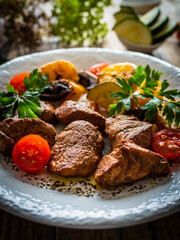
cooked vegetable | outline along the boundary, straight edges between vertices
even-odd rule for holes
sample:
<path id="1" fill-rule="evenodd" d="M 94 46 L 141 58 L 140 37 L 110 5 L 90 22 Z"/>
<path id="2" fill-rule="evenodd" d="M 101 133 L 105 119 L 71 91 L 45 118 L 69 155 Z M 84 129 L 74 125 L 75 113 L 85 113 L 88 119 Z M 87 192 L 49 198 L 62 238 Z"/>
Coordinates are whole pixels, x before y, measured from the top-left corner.
<path id="1" fill-rule="evenodd" d="M 50 101 L 59 101 L 66 97 L 68 93 L 69 94 L 72 90 L 72 87 L 69 81 L 65 80 L 57 80 L 59 81 L 51 82 L 50 86 L 43 91 L 40 95 L 40 99 Z"/>
<path id="2" fill-rule="evenodd" d="M 67 61 L 62 60 L 58 60 L 58 61 L 53 62 L 43 65 L 39 70 L 39 71 L 42 75 L 44 74 L 48 74 L 49 78 L 49 81 L 53 81 L 61 79 L 74 80 L 72 81 L 78 82 L 79 78 L 78 73 L 74 65 L 71 63 Z"/>
<path id="3" fill-rule="evenodd" d="M 177 22 L 173 22 L 171 23 L 167 23 L 163 29 L 154 36 L 153 42 L 156 43 L 162 41 L 171 35 L 172 35 L 172 34 L 177 28 L 178 24 Z"/>
<path id="4" fill-rule="evenodd" d="M 13 149 L 12 154 L 12 158 L 15 163 L 23 170 L 28 172 L 35 173 L 42 169 L 48 162 L 50 158 L 51 154 L 49 145 L 47 141 L 45 139 L 38 135 L 31 134 L 24 137 L 18 141 Z"/>
<path id="5" fill-rule="evenodd" d="M 90 72 L 88 71 L 80 71 L 79 73 L 78 71 L 79 79 L 79 84 L 83 85 L 87 90 L 90 90 L 93 86 L 97 84 L 97 76 L 96 76 Z"/>
<path id="6" fill-rule="evenodd" d="M 140 19 L 144 24 L 149 26 L 154 23 L 159 16 L 161 12 L 159 7 L 156 7 L 146 13 L 142 16 L 141 15 Z"/>
<path id="7" fill-rule="evenodd" d="M 78 83 L 76 83 L 73 81 L 69 81 L 71 88 L 72 86 L 72 91 L 66 96 L 65 100 L 73 100 L 75 101 L 79 99 L 83 94 L 87 93 L 87 91 L 85 87 Z"/>
<path id="8" fill-rule="evenodd" d="M 36 68 L 35 70 L 34 70 L 30 73 L 29 78 L 26 75 L 23 82 L 27 90 L 28 91 L 26 91 L 20 95 L 18 95 L 18 91 L 14 89 L 13 85 L 7 84 L 6 86 L 8 93 L 2 92 L 0 94 L 0 106 L 2 113 L 2 117 L 7 118 L 13 116 L 13 114 L 17 106 L 18 112 L 18 116 L 21 118 L 38 118 L 36 114 L 41 114 L 39 98 L 40 93 L 49 86 L 48 80 L 48 76 L 44 74 L 43 74 L 42 78 L 41 75 Z"/>
<path id="9" fill-rule="evenodd" d="M 115 26 L 113 28 L 119 37 L 135 43 L 138 44 L 146 45 L 155 44 L 160 42 L 164 40 L 171 35 L 176 30 L 177 26 L 177 22 L 175 22 L 169 23 L 169 19 L 168 16 L 159 17 L 161 13 L 160 8 L 156 7 L 149 11 L 145 14 L 142 16 L 138 16 L 135 11 L 131 8 L 125 7 L 123 5 L 123 9 L 113 15 L 115 16 L 116 22 Z"/>
<path id="10" fill-rule="evenodd" d="M 100 71 L 111 64 L 107 63 L 99 63 L 97 64 L 96 64 L 92 66 L 91 65 L 90 71 L 91 73 L 97 76 L 99 72 Z"/>
<path id="11" fill-rule="evenodd" d="M 180 156 L 180 131 L 170 130 L 165 129 L 158 132 L 153 136 L 152 145 L 154 151 L 160 154 L 169 160 L 173 160 L 171 161 L 178 159 Z"/>
<path id="12" fill-rule="evenodd" d="M 115 100 L 109 97 L 110 94 L 116 91 L 120 91 L 121 89 L 119 85 L 117 83 L 113 82 L 104 82 L 99 84 L 98 84 L 91 89 L 88 93 L 87 96 L 87 98 L 95 102 L 101 106 L 108 110 L 109 109 L 109 105 L 114 103 L 118 101 L 118 99 Z"/>
<path id="13" fill-rule="evenodd" d="M 99 70 L 98 77 L 99 83 L 106 82 L 106 81 L 110 81 L 117 82 L 116 79 L 117 78 L 125 78 L 123 79 L 128 80 L 132 75 L 133 71 L 137 68 L 135 64 L 129 63 L 119 63 L 111 65 L 110 65 L 105 68 L 103 68 L 100 72 Z"/>
<path id="14" fill-rule="evenodd" d="M 180 93 L 177 89 L 167 90 L 169 83 L 165 79 L 161 84 L 161 89 L 155 93 L 155 91 L 158 86 L 158 82 L 162 74 L 162 73 L 151 69 L 148 64 L 145 68 L 138 66 L 136 71 L 133 72 L 133 76 L 127 81 L 124 79 L 117 78 L 117 81 L 123 91 L 115 92 L 110 95 L 110 97 L 115 98 L 119 98 L 118 102 L 111 106 L 110 115 L 114 115 L 117 112 L 121 112 L 122 108 L 125 107 L 126 111 L 130 111 L 132 108 L 132 98 L 137 104 L 139 108 L 140 106 L 138 98 L 147 99 L 151 99 L 147 103 L 143 105 L 143 110 L 145 110 L 145 115 L 150 122 L 157 115 L 158 111 L 162 110 L 163 117 L 164 115 L 169 125 L 171 125 L 174 120 L 178 127 L 180 120 L 180 102 L 176 101 L 175 97 L 180 97 Z M 137 89 L 133 90 L 133 84 L 135 84 L 139 87 Z M 139 90 L 143 90 L 142 94 Z"/>
<path id="15" fill-rule="evenodd" d="M 152 35 L 150 30 L 148 26 L 141 22 L 137 19 L 131 18 L 126 18 L 121 21 L 117 23 L 116 24 L 113 28 L 113 29 L 118 35 L 119 36 L 124 38 L 128 40 L 139 44 L 150 45 L 152 42 Z"/>
<path id="16" fill-rule="evenodd" d="M 136 102 L 133 98 L 132 101 L 132 110 L 138 107 L 138 105 L 139 104 L 140 107 L 145 105 L 151 98 L 145 98 L 137 97 L 138 103 L 138 104 Z M 158 94 L 159 90 L 160 92 L 161 86 L 161 82 L 159 81 L 157 81 L 158 84 L 154 90 L 152 90 L 152 92 L 154 95 Z M 137 93 L 135 94 L 139 94 L 143 93 L 142 94 L 144 93 L 143 86 L 145 86 L 146 82 L 146 80 L 144 80 L 141 85 L 141 88 L 135 92 Z M 162 95 L 161 97 L 160 95 L 159 98 L 163 99 Z"/>
<path id="17" fill-rule="evenodd" d="M 10 86 L 11 84 L 14 88 L 14 89 L 18 91 L 19 95 L 20 95 L 27 90 L 27 89 L 24 84 L 24 79 L 26 75 L 29 79 L 29 74 L 31 73 L 21 73 L 19 74 L 18 74 L 11 79 L 10 82 Z"/>

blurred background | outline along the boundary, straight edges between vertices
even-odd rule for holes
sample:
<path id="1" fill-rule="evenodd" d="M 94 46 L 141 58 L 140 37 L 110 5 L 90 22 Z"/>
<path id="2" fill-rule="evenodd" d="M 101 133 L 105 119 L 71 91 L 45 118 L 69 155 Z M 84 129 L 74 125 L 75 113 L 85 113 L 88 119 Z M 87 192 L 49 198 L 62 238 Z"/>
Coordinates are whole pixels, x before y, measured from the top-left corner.
<path id="1" fill-rule="evenodd" d="M 179 54 L 180 56 L 180 31 L 177 24 L 180 20 L 180 0 L 102 0 L 98 1 L 94 0 L 40 0 L 36 1 L 32 0 L 0 0 L 0 64 L 15 57 L 35 52 L 54 49 L 72 47 L 102 47 L 120 50 L 130 50 L 144 52 L 153 55 L 180 67 Z"/>

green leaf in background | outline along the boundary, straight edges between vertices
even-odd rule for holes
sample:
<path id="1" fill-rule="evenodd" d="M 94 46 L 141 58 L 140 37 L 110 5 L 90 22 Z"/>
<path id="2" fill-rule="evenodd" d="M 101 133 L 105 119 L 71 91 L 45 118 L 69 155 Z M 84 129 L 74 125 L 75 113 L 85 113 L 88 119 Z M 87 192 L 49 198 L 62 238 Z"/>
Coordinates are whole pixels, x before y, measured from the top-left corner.
<path id="1" fill-rule="evenodd" d="M 111 5 L 111 0 L 100 0 L 102 1 L 90 0 L 92 1 L 86 0 L 83 1 L 79 0 L 56 0 L 53 9 L 52 14 L 56 22 L 52 26 L 52 33 L 57 36 L 59 36 L 61 42 L 64 42 L 68 44 L 76 43 L 82 45 L 86 40 L 90 44 L 96 44 L 100 42 L 104 38 L 108 31 L 107 24 L 102 21 L 104 11 L 104 7 Z"/>

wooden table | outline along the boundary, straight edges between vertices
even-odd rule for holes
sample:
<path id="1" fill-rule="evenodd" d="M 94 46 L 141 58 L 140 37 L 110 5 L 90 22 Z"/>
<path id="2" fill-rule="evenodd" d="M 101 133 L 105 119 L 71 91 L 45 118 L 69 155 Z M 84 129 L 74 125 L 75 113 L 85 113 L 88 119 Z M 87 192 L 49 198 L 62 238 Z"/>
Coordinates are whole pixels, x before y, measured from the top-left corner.
<path id="1" fill-rule="evenodd" d="M 135 226 L 123 228 L 114 229 L 106 230 L 79 230 L 60 228 L 53 227 L 40 224 L 23 219 L 12 215 L 6 212 L 0 210 L 0 240 L 180 240 L 180 232 L 179 228 L 180 218 L 180 213 L 177 213 L 165 218 L 147 223 Z"/>
<path id="2" fill-rule="evenodd" d="M 135 226 L 123 228 L 107 230 L 79 230 L 60 228 L 52 227 L 29 221 L 13 215 L 2 210 L 0 210 L 0 240 L 46 240 L 44 239 L 51 240 L 68 240 L 72 239 L 79 240 L 109 240 L 107 239 L 116 240 L 141 240 L 139 239 L 148 240 L 180 240 L 180 230 L 179 226 L 180 222 L 180 212 L 158 220 Z M 167 40 L 163 44 L 160 48 L 153 52 L 153 55 L 168 62 L 180 68 L 180 46 L 174 35 Z M 103 47 L 119 50 L 126 50 L 114 32 L 110 31 L 104 41 Z M 31 53 L 31 50 L 23 48 L 20 46 L 13 45 L 7 55 L 9 59 L 22 55 Z M 173 18 L 177 18 L 177 8 L 180 6 L 174 5 L 169 1 L 165 0 L 162 5 L 162 10 L 165 12 L 170 12 Z M 56 42 L 46 42 L 39 48 L 35 51 L 41 51 L 59 48 L 59 44 Z M 113 8 L 107 11 L 109 15 Z"/>

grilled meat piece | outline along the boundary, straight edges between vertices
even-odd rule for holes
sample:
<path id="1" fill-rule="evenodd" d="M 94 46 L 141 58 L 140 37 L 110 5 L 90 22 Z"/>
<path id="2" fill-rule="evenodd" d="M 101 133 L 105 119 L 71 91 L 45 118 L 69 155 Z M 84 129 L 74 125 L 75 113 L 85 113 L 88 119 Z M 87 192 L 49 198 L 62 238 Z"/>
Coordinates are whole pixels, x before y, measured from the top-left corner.
<path id="1" fill-rule="evenodd" d="M 55 121 L 55 115 L 54 113 L 55 109 L 53 105 L 45 101 L 40 101 L 41 106 L 40 104 L 41 115 L 40 113 L 39 118 L 48 123 L 54 123 Z"/>
<path id="2" fill-rule="evenodd" d="M 141 147 L 129 140 L 122 140 L 123 145 L 119 148 L 115 148 L 109 155 L 103 157 L 99 164 L 95 173 L 95 179 L 98 184 L 102 187 L 107 187 L 109 186 L 132 182 L 140 179 L 146 176 L 157 176 L 166 174 L 170 173 L 171 169 L 167 160 L 162 156 L 156 153 Z"/>
<path id="3" fill-rule="evenodd" d="M 55 143 L 51 150 L 51 159 L 48 166 L 49 171 L 65 177 L 87 176 L 93 173 L 100 159 L 102 151 L 103 145 L 103 138 L 101 133 L 90 123 L 86 121 L 81 120 L 79 121 L 75 121 L 68 125 L 63 132 L 61 132 L 57 138 Z"/>
<path id="4" fill-rule="evenodd" d="M 15 143 L 13 139 L 12 138 L 8 136 L 8 131 L 9 125 L 13 122 L 13 118 L 8 118 L 6 119 L 1 122 L 0 123 L 0 152 L 3 152 L 8 154 L 10 150 L 14 147 Z"/>
<path id="5" fill-rule="evenodd" d="M 7 118 L 0 123 L 0 133 L 1 131 L 0 138 L 0 151 L 5 152 L 12 149 L 15 143 L 21 139 L 23 137 L 30 134 L 35 134 L 39 135 L 45 139 L 46 139 L 50 146 L 52 146 L 55 140 L 56 135 L 56 131 L 54 127 L 52 125 L 45 122 L 39 119 L 32 119 L 24 118 L 26 119 L 14 118 Z"/>
<path id="6" fill-rule="evenodd" d="M 0 131 L 0 152 L 8 153 L 10 149 L 11 150 L 14 146 L 15 144 L 14 140 L 7 136 L 4 132 Z"/>
<path id="7" fill-rule="evenodd" d="M 104 117 L 100 114 L 97 112 L 85 107 L 80 104 L 70 100 L 66 101 L 55 110 L 55 114 L 58 119 L 63 122 L 67 124 L 77 120 L 84 120 L 89 122 L 96 126 L 98 126 L 99 131 L 103 132 L 105 127 L 105 117 Z"/>
<path id="8" fill-rule="evenodd" d="M 54 112 L 55 109 L 53 105 L 48 102 L 44 101 L 40 101 L 40 106 L 41 114 L 37 116 L 40 118 L 40 119 L 48 123 L 54 123 L 56 120 Z M 16 118 L 17 120 L 18 116 L 18 109 L 16 109 L 14 113 L 13 118 Z"/>
<path id="9" fill-rule="evenodd" d="M 152 124 L 146 122 L 142 122 L 140 121 L 135 117 L 123 115 L 113 115 L 115 116 L 106 119 L 106 126 L 105 130 L 109 137 L 111 142 L 112 149 L 113 149 L 122 145 L 121 144 L 122 139 L 128 139 L 132 140 L 138 145 L 145 148 L 149 149 L 151 148 L 152 130 Z"/>

